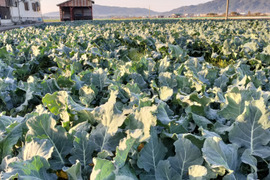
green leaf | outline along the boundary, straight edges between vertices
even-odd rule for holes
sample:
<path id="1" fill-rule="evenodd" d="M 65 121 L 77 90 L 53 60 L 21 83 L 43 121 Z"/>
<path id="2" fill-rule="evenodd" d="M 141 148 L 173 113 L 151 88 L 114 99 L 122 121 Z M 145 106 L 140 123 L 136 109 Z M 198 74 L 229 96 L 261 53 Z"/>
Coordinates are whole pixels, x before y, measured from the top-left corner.
<path id="1" fill-rule="evenodd" d="M 75 82 L 74 81 L 69 78 L 71 77 L 68 77 L 60 75 L 57 79 L 57 83 L 61 88 L 65 88 L 70 89 L 74 86 Z"/>
<path id="2" fill-rule="evenodd" d="M 176 155 L 173 157 L 169 157 L 168 159 L 173 169 L 180 174 L 180 178 L 179 179 L 187 178 L 188 168 L 193 165 L 201 165 L 203 162 L 202 156 L 200 151 L 196 146 L 192 144 L 190 140 L 184 138 L 180 138 L 174 143 Z"/>
<path id="3" fill-rule="evenodd" d="M 251 152 L 250 149 L 246 149 L 242 155 L 241 157 L 241 161 L 246 164 L 250 165 L 252 169 L 253 169 L 256 174 L 258 170 L 257 165 L 257 160 L 254 156 L 253 157 Z"/>
<path id="4" fill-rule="evenodd" d="M 34 156 L 38 156 L 42 157 L 47 160 L 51 157 L 54 150 L 54 148 L 50 141 L 47 139 L 40 139 L 42 140 L 37 139 L 33 139 L 31 142 L 27 142 L 24 147 L 23 147 L 21 152 L 21 156 L 23 160 L 29 160 L 33 158 Z"/>
<path id="5" fill-rule="evenodd" d="M 196 125 L 205 129 L 209 128 L 207 126 L 212 124 L 213 123 L 206 118 L 202 116 L 198 115 L 194 113 L 190 113 L 192 114 L 192 117 Z"/>
<path id="6" fill-rule="evenodd" d="M 111 151 L 103 150 L 97 154 L 97 157 L 103 159 L 110 158 L 108 157 L 113 157 L 114 155 Z"/>
<path id="7" fill-rule="evenodd" d="M 86 107 L 90 106 L 91 102 L 96 98 L 96 92 L 93 90 L 94 89 L 88 86 L 82 86 L 84 87 L 80 88 L 79 92 L 80 98 L 80 102 L 81 100 L 82 104 L 86 105 Z"/>
<path id="8" fill-rule="evenodd" d="M 51 79 L 43 80 L 40 84 L 43 92 L 44 94 L 51 93 L 51 94 L 57 91 L 60 91 L 60 89 L 59 85 L 58 85 L 56 80 L 53 78 Z"/>
<path id="9" fill-rule="evenodd" d="M 231 144 L 227 145 L 218 137 L 210 137 L 205 140 L 205 142 L 203 148 L 202 147 L 203 156 L 206 161 L 211 167 L 212 168 L 218 168 L 225 173 L 225 169 L 226 170 L 231 174 L 237 169 L 239 163 L 238 160 L 238 146 L 234 144 Z"/>
<path id="10" fill-rule="evenodd" d="M 159 161 L 159 164 L 158 162 L 157 168 L 155 172 L 155 178 L 158 180 L 179 180 L 180 178 L 180 174 L 171 168 L 171 165 L 169 161 L 167 160 L 161 160 L 163 161 Z"/>
<path id="11" fill-rule="evenodd" d="M 225 105 L 219 113 L 221 116 L 227 119 L 231 119 L 235 120 L 239 115 L 243 113 L 245 106 L 245 101 L 242 100 L 242 97 L 240 93 L 236 93 L 232 92 L 226 94 L 226 103 Z"/>
<path id="12" fill-rule="evenodd" d="M 126 114 L 125 114 L 118 109 L 116 105 L 117 96 L 117 92 L 112 92 L 110 97 L 107 103 L 96 108 L 94 110 L 92 113 L 95 119 L 107 128 L 107 133 L 111 134 L 111 135 L 115 134 L 120 126 L 122 125 L 126 118 Z"/>
<path id="13" fill-rule="evenodd" d="M 157 117 L 152 114 L 157 111 L 157 106 L 154 105 L 150 107 L 149 106 L 141 108 L 136 110 L 134 114 L 134 119 L 135 121 L 133 125 L 135 126 L 134 129 L 143 129 L 143 131 L 144 135 L 141 137 L 140 141 L 144 141 L 148 139 L 150 136 L 150 129 L 151 127 L 156 125 L 157 121 Z"/>
<path id="14" fill-rule="evenodd" d="M 17 143 L 19 139 L 22 135 L 22 124 L 20 124 L 13 128 L 12 131 L 7 134 L 4 138 L 0 140 L 0 158 L 1 162 L 2 160 L 5 156 L 10 155 L 13 153 L 12 149 L 15 144 L 17 144 Z"/>
<path id="15" fill-rule="evenodd" d="M 264 179 L 266 180 L 270 178 L 270 173 L 268 173 L 267 177 Z M 270 165 L 268 163 L 268 168 L 270 171 Z"/>
<path id="16" fill-rule="evenodd" d="M 122 168 L 125 164 L 128 154 L 129 153 L 131 149 L 134 144 L 142 134 L 142 131 L 138 129 L 133 132 L 127 132 L 127 137 L 121 140 L 119 145 L 116 149 L 116 155 L 114 159 L 114 163 L 117 168 Z"/>
<path id="17" fill-rule="evenodd" d="M 189 95 L 183 95 L 179 93 L 178 93 L 176 97 L 180 104 L 186 107 L 186 111 L 188 112 L 192 112 L 199 115 L 205 115 L 205 106 L 207 106 L 214 100 L 208 97 L 204 96 L 203 96 L 195 92 Z"/>
<path id="18" fill-rule="evenodd" d="M 264 48 L 263 52 L 258 54 L 257 58 L 261 60 L 264 64 L 269 65 L 270 65 L 270 45 L 268 45 L 268 46 Z"/>
<path id="19" fill-rule="evenodd" d="M 78 124 L 69 129 L 69 134 L 73 135 L 77 132 L 82 131 L 86 131 L 86 132 L 90 131 L 91 125 L 88 121 L 84 121 L 84 122 Z"/>
<path id="20" fill-rule="evenodd" d="M 246 52 L 256 52 L 259 48 L 259 46 L 257 42 L 249 42 L 243 45 L 243 50 Z"/>
<path id="21" fill-rule="evenodd" d="M 4 46 L 3 45 L 0 49 L 0 57 L 1 59 L 6 58 L 10 57 L 9 56 L 9 53 L 7 52 L 7 48 Z"/>
<path id="22" fill-rule="evenodd" d="M 159 73 L 166 72 L 167 72 L 169 67 L 170 67 L 171 63 L 170 64 L 170 60 L 166 55 L 166 57 L 160 60 L 159 63 L 158 71 Z"/>
<path id="23" fill-rule="evenodd" d="M 228 56 L 232 54 L 232 52 L 230 51 L 232 51 L 230 47 L 229 40 L 225 40 L 222 46 L 222 53 L 226 56 Z"/>
<path id="24" fill-rule="evenodd" d="M 43 97 L 42 101 L 45 106 L 55 115 L 60 115 L 61 119 L 65 122 L 69 122 L 70 120 L 70 114 L 75 114 L 74 111 L 77 112 L 90 111 L 93 109 L 87 108 L 86 108 L 78 104 L 70 97 L 66 91 L 58 91 L 60 92 L 56 92 L 53 94 L 46 94 L 45 97 Z"/>
<path id="25" fill-rule="evenodd" d="M 176 87 L 177 85 L 177 81 L 172 73 L 168 72 L 164 72 L 160 73 L 158 78 L 160 87 L 165 86 L 166 86 L 172 89 Z"/>
<path id="26" fill-rule="evenodd" d="M 43 104 L 55 115 L 59 115 L 60 113 L 60 117 L 65 121 L 69 121 L 69 115 L 67 111 L 68 106 L 67 108 L 68 93 L 65 91 L 61 91 L 59 92 L 55 92 L 55 93 L 51 95 L 52 94 L 46 94 L 46 95 L 42 100 Z"/>
<path id="27" fill-rule="evenodd" d="M 117 145 L 119 145 L 119 141 L 123 138 L 123 134 L 120 132 L 118 132 L 112 136 L 112 135 L 108 133 L 108 128 L 103 126 L 102 124 L 99 124 L 96 128 L 92 130 L 90 137 L 91 143 L 92 141 L 95 145 L 97 151 L 100 152 L 104 150 L 111 151 L 115 151 Z"/>
<path id="28" fill-rule="evenodd" d="M 171 58 L 173 59 L 177 59 L 177 60 L 181 58 L 181 56 L 184 56 L 185 58 L 186 54 L 182 48 L 178 45 L 173 45 L 169 44 L 168 46 L 170 51 Z"/>
<path id="29" fill-rule="evenodd" d="M 49 140 L 52 145 L 54 149 L 52 156 L 50 160 L 51 167 L 54 169 L 60 169 L 65 165 L 68 163 L 65 157 L 70 153 L 70 149 L 72 148 L 72 141 L 68 135 L 67 134 L 64 128 L 60 126 L 55 127 L 56 125 L 56 121 L 48 114 L 42 114 L 42 115 L 28 119 L 27 124 L 27 126 L 29 130 L 27 134 L 27 137 L 42 139 L 46 139 Z"/>
<path id="30" fill-rule="evenodd" d="M 126 165 L 119 170 L 116 174 L 115 180 L 138 180 L 138 178 L 137 178 L 134 170 L 130 167 L 129 166 L 127 163 Z"/>
<path id="31" fill-rule="evenodd" d="M 11 157 L 11 155 L 7 155 L 2 161 L 0 166 L 0 170 L 3 171 L 8 172 L 9 170 L 9 164 L 11 164 L 11 163 L 20 161 L 21 159 L 17 157 Z M 2 178 L 1 176 L 3 175 L 0 173 L 0 178 Z"/>
<path id="32" fill-rule="evenodd" d="M 185 63 L 185 67 L 189 73 L 190 74 L 191 74 L 197 78 L 199 78 L 200 74 L 199 73 L 202 69 L 203 67 L 201 61 L 201 59 L 196 57 L 189 57 L 189 58 Z M 203 80 L 206 80 L 204 77 Z"/>
<path id="33" fill-rule="evenodd" d="M 23 117 L 19 117 L 19 116 L 15 118 L 9 116 L 5 116 L 0 114 L 0 141 L 4 138 L 6 134 L 11 132 L 19 123 L 23 123 L 24 119 Z"/>
<path id="34" fill-rule="evenodd" d="M 269 148 L 268 144 L 270 141 L 270 133 L 268 129 L 270 128 L 269 113 L 267 113 L 265 108 L 264 101 L 263 99 L 255 101 L 246 106 L 244 113 L 240 116 L 239 117 L 235 123 L 235 125 L 231 131 L 229 133 L 229 138 L 231 142 L 245 148 L 250 150 L 251 154 L 257 156 L 264 158 L 266 158 L 270 156 L 270 146 Z"/>
<path id="35" fill-rule="evenodd" d="M 225 91 L 227 87 L 227 83 L 229 82 L 229 78 L 225 75 L 223 73 L 220 77 L 215 80 L 214 84 L 215 86 L 220 88 L 224 91 Z"/>
<path id="36" fill-rule="evenodd" d="M 84 113 L 85 111 L 89 112 L 93 110 L 93 109 L 85 107 L 77 103 L 73 100 L 71 96 L 68 96 L 68 100 L 67 103 L 68 111 L 69 109 L 72 113 L 70 114 L 75 114 L 76 111 L 79 116 L 80 113 Z"/>
<path id="37" fill-rule="evenodd" d="M 91 162 L 92 164 L 92 153 L 94 152 L 95 148 L 95 144 L 91 141 L 90 140 L 90 136 L 87 132 L 83 131 L 80 131 L 75 134 L 73 144 L 73 148 L 71 152 L 71 156 L 69 159 L 72 164 L 75 164 L 77 159 L 81 163 L 83 168 L 86 168 Z"/>
<path id="38" fill-rule="evenodd" d="M 184 138 L 189 140 L 200 149 L 202 148 L 204 143 L 205 137 L 196 135 L 195 134 L 187 133 L 185 134 L 183 134 L 183 136 Z"/>
<path id="39" fill-rule="evenodd" d="M 135 83 L 138 85 L 141 90 L 147 89 L 148 85 L 145 81 L 141 74 L 136 73 L 132 73 L 130 76 L 130 77 L 134 82 Z"/>
<path id="40" fill-rule="evenodd" d="M 63 168 L 63 171 L 67 173 L 68 175 L 69 180 L 83 180 L 83 179 L 81 175 L 81 164 L 77 159 L 75 164 L 74 164 L 69 168 Z"/>
<path id="41" fill-rule="evenodd" d="M 185 76 L 177 76 L 175 77 L 177 81 L 177 87 L 180 91 L 181 92 L 188 94 L 190 94 L 192 91 L 192 80 L 189 78 Z"/>
<path id="42" fill-rule="evenodd" d="M 97 87 L 101 92 L 103 88 L 107 86 L 108 82 L 107 84 L 107 70 L 102 70 L 104 69 L 100 68 L 96 70 L 95 70 L 92 75 L 90 80 L 91 84 L 92 85 L 96 87 Z"/>
<path id="43" fill-rule="evenodd" d="M 170 108 L 165 102 L 160 102 L 157 109 L 157 115 L 156 113 L 157 118 L 162 124 L 167 125 L 172 121 L 170 117 L 171 116 L 175 115 L 174 114 L 174 113 Z"/>
<path id="44" fill-rule="evenodd" d="M 40 90 L 34 87 L 36 85 L 32 85 L 35 83 L 35 78 L 31 76 L 30 76 L 27 81 L 27 85 L 28 87 L 26 91 L 25 98 L 24 102 L 19 106 L 16 109 L 17 112 L 20 112 L 27 108 L 29 105 L 29 101 L 33 99 L 34 97 L 34 91 L 38 92 Z"/>
<path id="45" fill-rule="evenodd" d="M 90 179 L 101 180 L 113 180 L 115 176 L 114 172 L 115 168 L 112 162 L 111 162 L 107 160 L 98 158 L 94 158 L 93 160 L 94 164 L 95 165 L 91 174 Z"/>
<path id="46" fill-rule="evenodd" d="M 205 77 L 209 83 L 206 84 L 208 85 L 212 85 L 214 84 L 216 79 L 217 79 L 219 70 L 218 69 L 218 68 L 211 66 L 213 67 L 208 67 L 204 69 L 204 70 L 199 73 L 204 74 Z"/>
<path id="47" fill-rule="evenodd" d="M 141 151 L 137 162 L 138 167 L 141 168 L 145 169 L 148 172 L 150 172 L 150 170 L 154 170 L 154 172 L 156 171 L 158 163 L 161 159 L 162 161 L 165 156 L 167 151 L 167 148 L 166 148 L 158 137 L 157 135 L 157 131 L 153 129 L 152 128 L 151 136 L 148 142 Z"/>
<path id="48" fill-rule="evenodd" d="M 17 179 L 30 180 L 40 180 L 55 179 L 57 178 L 56 175 L 52 174 L 50 174 L 46 171 L 48 170 L 50 166 L 48 162 L 44 158 L 37 156 L 36 156 L 31 159 L 31 160 L 15 162 L 14 162 L 8 165 L 11 169 L 11 171 L 7 173 L 4 173 L 3 176 L 4 179 L 8 179 L 12 177 L 16 176 L 19 178 Z"/>
<path id="49" fill-rule="evenodd" d="M 212 99 L 206 96 L 203 96 L 197 93 L 192 93 L 189 97 L 189 99 L 193 102 L 199 103 L 201 106 L 207 106 L 210 102 L 214 101 Z"/>

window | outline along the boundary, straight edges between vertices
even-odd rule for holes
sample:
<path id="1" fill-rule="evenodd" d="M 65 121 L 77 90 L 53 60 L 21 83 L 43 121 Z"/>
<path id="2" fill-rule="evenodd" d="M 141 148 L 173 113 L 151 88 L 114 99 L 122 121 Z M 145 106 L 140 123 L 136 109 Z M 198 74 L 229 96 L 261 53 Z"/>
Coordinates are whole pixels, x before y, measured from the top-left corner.
<path id="1" fill-rule="evenodd" d="M 32 3 L 32 9 L 33 11 L 37 11 L 36 3 Z"/>
<path id="2" fill-rule="evenodd" d="M 7 0 L 6 3 L 8 7 L 17 7 L 17 2 L 14 0 Z"/>
<path id="3" fill-rule="evenodd" d="M 8 7 L 12 6 L 12 0 L 7 0 L 6 3 Z"/>
<path id="4" fill-rule="evenodd" d="M 24 2 L 24 6 L 26 11 L 29 11 L 29 6 L 28 2 Z"/>
<path id="5" fill-rule="evenodd" d="M 39 2 L 34 2 L 36 3 L 32 3 L 32 7 L 33 11 L 36 11 L 34 12 L 39 11 L 40 11 L 40 7 Z"/>
<path id="6" fill-rule="evenodd" d="M 40 6 L 39 2 L 36 2 L 36 7 L 37 11 L 40 11 Z"/>

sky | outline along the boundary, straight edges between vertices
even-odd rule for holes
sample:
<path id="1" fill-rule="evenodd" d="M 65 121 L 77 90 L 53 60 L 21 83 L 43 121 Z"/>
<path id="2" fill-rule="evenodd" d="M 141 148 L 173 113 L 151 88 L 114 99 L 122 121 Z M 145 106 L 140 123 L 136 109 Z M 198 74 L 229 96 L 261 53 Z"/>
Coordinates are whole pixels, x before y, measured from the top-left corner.
<path id="1" fill-rule="evenodd" d="M 102 5 L 111 6 L 130 7 L 134 7 L 149 8 L 149 4 L 150 5 L 150 9 L 155 11 L 162 12 L 168 11 L 182 6 L 190 5 L 194 5 L 210 1 L 212 0 L 165 0 L 167 1 L 161 0 L 94 0 L 95 4 Z M 41 0 L 41 7 L 42 13 L 45 13 L 59 11 L 59 8 L 55 5 L 61 3 L 67 1 L 65 0 Z"/>

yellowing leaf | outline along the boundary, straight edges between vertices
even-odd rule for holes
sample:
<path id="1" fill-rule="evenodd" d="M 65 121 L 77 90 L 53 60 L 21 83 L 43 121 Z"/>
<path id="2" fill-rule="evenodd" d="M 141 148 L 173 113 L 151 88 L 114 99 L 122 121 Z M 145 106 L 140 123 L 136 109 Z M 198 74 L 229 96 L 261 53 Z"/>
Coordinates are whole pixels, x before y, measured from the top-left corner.
<path id="1" fill-rule="evenodd" d="M 192 165 L 194 166 L 190 166 L 188 170 L 189 176 L 191 180 L 196 180 L 197 178 L 201 178 L 207 175 L 207 170 L 204 166 L 198 165 Z"/>
<path id="2" fill-rule="evenodd" d="M 173 93 L 173 89 L 170 88 L 166 86 L 164 86 L 160 88 L 160 99 L 164 101 L 167 101 L 172 97 Z"/>
<path id="3" fill-rule="evenodd" d="M 62 178 L 63 179 L 68 180 L 68 174 L 62 170 L 58 171 L 57 170 L 56 174 L 58 178 Z"/>

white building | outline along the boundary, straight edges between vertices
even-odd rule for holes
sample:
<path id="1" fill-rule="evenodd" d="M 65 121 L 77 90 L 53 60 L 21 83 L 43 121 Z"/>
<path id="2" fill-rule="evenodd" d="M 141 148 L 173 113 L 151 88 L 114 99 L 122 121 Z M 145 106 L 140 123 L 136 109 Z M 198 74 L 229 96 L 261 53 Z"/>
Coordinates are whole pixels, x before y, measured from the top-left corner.
<path id="1" fill-rule="evenodd" d="M 2 25 L 9 24 L 32 23 L 35 22 L 41 22 L 42 20 L 42 16 L 40 8 L 40 0 L 0 0 L 0 9 L 1 23 Z"/>

